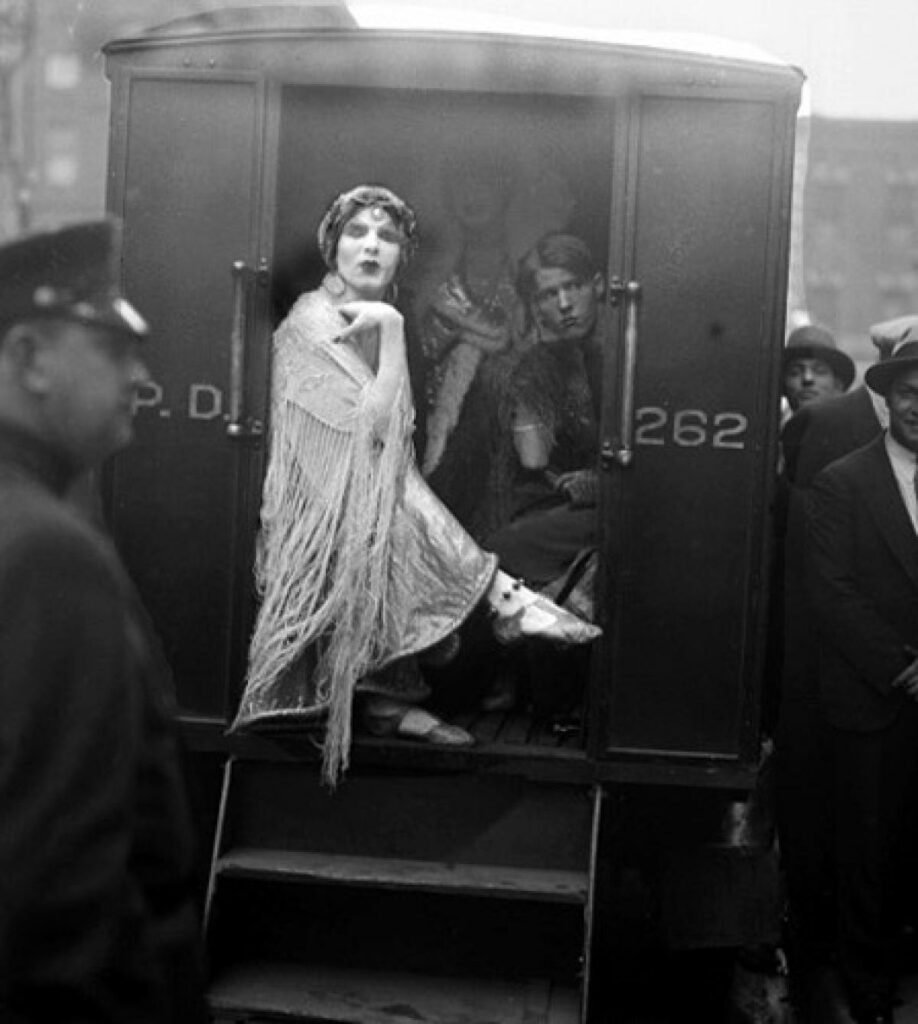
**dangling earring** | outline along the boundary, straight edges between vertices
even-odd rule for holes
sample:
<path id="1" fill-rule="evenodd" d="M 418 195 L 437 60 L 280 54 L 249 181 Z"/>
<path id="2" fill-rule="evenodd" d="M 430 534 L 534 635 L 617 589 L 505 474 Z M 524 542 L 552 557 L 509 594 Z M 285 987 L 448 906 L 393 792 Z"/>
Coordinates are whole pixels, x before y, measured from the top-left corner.
<path id="1" fill-rule="evenodd" d="M 344 295 L 346 288 L 345 283 L 336 270 L 332 270 L 326 275 L 325 286 L 333 298 L 339 298 Z"/>
<path id="2" fill-rule="evenodd" d="M 388 287 L 384 297 L 386 302 L 393 306 L 396 304 L 398 296 L 398 287 L 397 282 L 393 281 Z"/>

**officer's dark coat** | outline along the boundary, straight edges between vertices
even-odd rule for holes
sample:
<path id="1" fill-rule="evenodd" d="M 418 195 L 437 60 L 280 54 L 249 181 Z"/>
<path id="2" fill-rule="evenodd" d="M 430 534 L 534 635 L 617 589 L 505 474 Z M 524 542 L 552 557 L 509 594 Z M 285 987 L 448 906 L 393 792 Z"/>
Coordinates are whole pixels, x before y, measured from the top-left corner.
<path id="1" fill-rule="evenodd" d="M 191 819 L 183 783 L 163 664 L 139 604 L 110 544 L 61 499 L 72 475 L 66 463 L 37 441 L 0 424 L 0 1020 L 6 1022 L 59 1021 L 69 1024 L 177 1024 L 202 1020 L 196 916 L 191 887 L 193 861 Z"/>

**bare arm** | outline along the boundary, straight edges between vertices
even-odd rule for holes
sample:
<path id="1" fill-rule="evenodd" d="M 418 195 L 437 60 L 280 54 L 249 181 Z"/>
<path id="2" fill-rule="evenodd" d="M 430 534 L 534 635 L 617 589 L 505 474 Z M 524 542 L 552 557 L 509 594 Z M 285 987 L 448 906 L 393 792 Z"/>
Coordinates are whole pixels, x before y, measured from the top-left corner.
<path id="1" fill-rule="evenodd" d="M 547 468 L 551 454 L 551 443 L 549 434 L 544 425 L 528 408 L 521 404 L 515 408 L 512 421 L 513 443 L 522 467 L 529 470 L 541 470 Z"/>
<path id="2" fill-rule="evenodd" d="M 340 310 L 350 321 L 348 325 L 340 334 L 338 340 L 343 341 L 363 331 L 377 329 L 379 337 L 379 359 L 375 379 L 370 387 L 365 399 L 372 418 L 374 431 L 378 438 L 385 436 L 398 395 L 408 376 L 403 317 L 395 308 L 384 302 L 357 301 L 341 305 Z"/>

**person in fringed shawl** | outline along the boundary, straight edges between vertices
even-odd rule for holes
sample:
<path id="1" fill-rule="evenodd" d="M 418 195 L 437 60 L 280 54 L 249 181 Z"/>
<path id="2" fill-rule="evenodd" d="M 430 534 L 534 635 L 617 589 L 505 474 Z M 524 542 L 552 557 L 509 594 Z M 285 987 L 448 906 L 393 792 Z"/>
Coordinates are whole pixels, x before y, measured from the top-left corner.
<path id="1" fill-rule="evenodd" d="M 403 318 L 392 303 L 396 276 L 416 246 L 416 217 L 408 205 L 385 187 L 365 184 L 336 197 L 319 225 L 318 244 L 329 271 L 320 288 L 300 296 L 274 335 L 269 467 L 265 479 L 255 572 L 260 604 L 250 648 L 247 683 L 233 729 L 324 723 L 323 775 L 333 785 L 348 765 L 355 694 L 360 694 L 363 725 L 375 735 L 397 735 L 447 745 L 471 744 L 474 737 L 417 706 L 428 696 L 415 656 L 439 658 L 452 647 L 453 634 L 481 601 L 492 612 L 495 637 L 506 643 L 533 636 L 573 645 L 594 640 L 601 631 L 530 590 L 498 568 L 497 557 L 480 549 L 427 486 L 414 464 L 412 440 L 414 414 L 410 397 Z"/>

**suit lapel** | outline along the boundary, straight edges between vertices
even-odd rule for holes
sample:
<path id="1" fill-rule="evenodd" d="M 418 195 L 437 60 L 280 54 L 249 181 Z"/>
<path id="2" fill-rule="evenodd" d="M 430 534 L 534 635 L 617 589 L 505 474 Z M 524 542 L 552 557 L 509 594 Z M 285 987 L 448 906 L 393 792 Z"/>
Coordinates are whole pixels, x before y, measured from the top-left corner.
<path id="1" fill-rule="evenodd" d="M 853 439 L 856 447 L 861 447 L 866 445 L 876 438 L 881 429 L 874 406 L 866 385 L 861 385 L 850 393 L 854 414 L 851 419 Z"/>
<path id="2" fill-rule="evenodd" d="M 917 587 L 918 585 L 918 540 L 889 461 L 882 433 L 867 450 L 869 457 L 866 461 L 865 485 L 864 496 L 878 529 Z"/>

